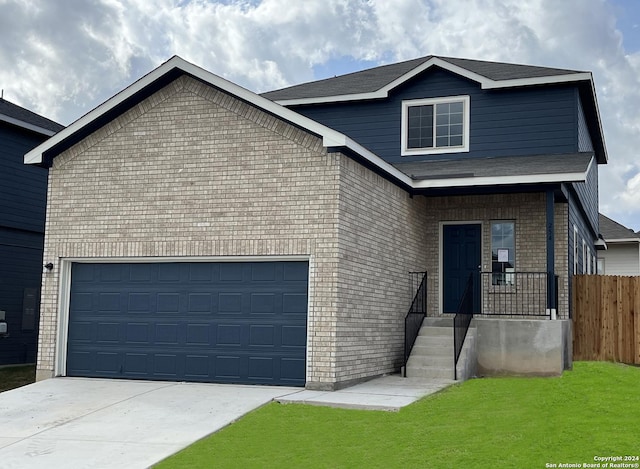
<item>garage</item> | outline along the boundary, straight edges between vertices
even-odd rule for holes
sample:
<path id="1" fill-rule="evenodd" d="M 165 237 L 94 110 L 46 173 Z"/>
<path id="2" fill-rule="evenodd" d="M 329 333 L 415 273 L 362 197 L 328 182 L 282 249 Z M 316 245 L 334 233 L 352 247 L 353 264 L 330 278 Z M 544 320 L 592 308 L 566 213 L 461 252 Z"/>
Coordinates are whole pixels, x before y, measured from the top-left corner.
<path id="1" fill-rule="evenodd" d="M 71 267 L 66 372 L 66 376 L 301 386 L 305 384 L 308 277 L 308 263 L 299 261 L 271 261 L 267 262 L 199 262 L 73 263 Z"/>

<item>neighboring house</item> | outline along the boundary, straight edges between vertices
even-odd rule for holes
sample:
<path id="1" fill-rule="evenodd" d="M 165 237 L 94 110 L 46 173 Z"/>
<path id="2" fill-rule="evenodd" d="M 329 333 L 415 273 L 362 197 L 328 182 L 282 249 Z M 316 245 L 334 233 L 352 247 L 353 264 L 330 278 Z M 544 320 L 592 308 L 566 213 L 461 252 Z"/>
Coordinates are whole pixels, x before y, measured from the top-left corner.
<path id="1" fill-rule="evenodd" d="M 41 278 L 47 186 L 47 169 L 35 166 L 24 166 L 23 155 L 64 127 L 0 97 L 0 312 L 0 322 L 5 323 L 6 333 L 0 334 L 0 365 L 27 363 L 35 363 L 37 346 Z"/>
<path id="2" fill-rule="evenodd" d="M 606 250 L 599 250 L 597 256 L 597 273 L 603 275 L 640 276 L 640 235 L 632 230 L 618 223 L 602 214 L 599 214 L 599 220 L 600 232 L 606 244 Z"/>
<path id="3" fill-rule="evenodd" d="M 44 274 L 38 379 L 59 375 L 299 385 L 328 390 L 399 369 L 403 364 L 404 319 L 415 292 L 407 292 L 408 272 L 428 271 L 428 313 L 433 316 L 455 312 L 469 278 L 476 278 L 475 311 L 484 313 L 569 318 L 569 279 L 585 254 L 577 248 L 582 241 L 592 254 L 598 231 L 597 172 L 607 158 L 591 73 L 585 72 L 437 57 L 428 57 L 257 95 L 175 56 L 28 154 L 24 162 L 51 168 L 44 262 L 54 266 Z M 490 299 L 505 295 L 513 301 L 499 304 Z"/>

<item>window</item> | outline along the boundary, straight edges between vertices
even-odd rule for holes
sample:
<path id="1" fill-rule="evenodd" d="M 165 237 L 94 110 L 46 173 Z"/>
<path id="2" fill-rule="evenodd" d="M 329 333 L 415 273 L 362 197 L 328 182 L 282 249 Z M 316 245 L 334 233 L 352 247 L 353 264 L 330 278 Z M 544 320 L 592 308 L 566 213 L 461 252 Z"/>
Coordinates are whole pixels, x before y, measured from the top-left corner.
<path id="1" fill-rule="evenodd" d="M 402 155 L 445 153 L 469 151 L 469 96 L 460 96 L 458 97 L 429 99 L 406 101 L 402 103 Z"/>
<path id="2" fill-rule="evenodd" d="M 515 259 L 515 222 L 511 221 L 491 222 L 491 239 L 492 261 L 492 285 L 514 285 Z"/>
<path id="3" fill-rule="evenodd" d="M 605 259 L 603 258 L 597 258 L 597 274 L 600 275 L 604 275 L 605 273 Z"/>
<path id="4" fill-rule="evenodd" d="M 573 273 L 574 275 L 578 274 L 578 261 L 579 263 L 578 254 L 578 243 L 577 236 L 578 232 L 577 228 L 574 223 L 573 228 L 573 265 L 574 263 L 573 269 Z"/>

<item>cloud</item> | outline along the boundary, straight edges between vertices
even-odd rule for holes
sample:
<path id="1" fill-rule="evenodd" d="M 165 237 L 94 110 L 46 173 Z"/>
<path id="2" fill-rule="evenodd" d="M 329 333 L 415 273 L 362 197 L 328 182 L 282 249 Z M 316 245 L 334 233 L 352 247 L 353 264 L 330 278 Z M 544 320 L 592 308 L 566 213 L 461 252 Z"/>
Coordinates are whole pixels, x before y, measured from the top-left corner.
<path id="1" fill-rule="evenodd" d="M 593 71 L 611 164 L 601 170 L 600 188 L 603 212 L 638 229 L 640 225 L 640 164 L 636 163 L 635 150 L 640 143 L 640 55 L 626 51 L 616 16 L 625 13 L 610 0 L 369 0 L 228 0 L 215 2 L 203 0 L 0 0 L 0 43 L 10 46 L 0 49 L 0 84 L 7 98 L 67 125 L 170 57 L 176 54 L 232 81 L 258 92 L 314 79 L 313 72 L 320 65 L 344 58 L 381 64 L 431 54 L 504 61 Z"/>

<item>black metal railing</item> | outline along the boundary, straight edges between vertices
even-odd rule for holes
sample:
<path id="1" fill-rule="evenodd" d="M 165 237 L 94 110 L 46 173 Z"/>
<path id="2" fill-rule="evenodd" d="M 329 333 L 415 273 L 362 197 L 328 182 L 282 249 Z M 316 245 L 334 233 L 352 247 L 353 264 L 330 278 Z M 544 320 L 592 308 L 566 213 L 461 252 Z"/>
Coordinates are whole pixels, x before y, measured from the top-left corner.
<path id="1" fill-rule="evenodd" d="M 481 272 L 482 303 L 481 313 L 485 315 L 510 316 L 551 317 L 548 294 L 549 286 L 547 272 Z M 557 277 L 556 279 L 555 304 L 557 309 Z"/>
<path id="2" fill-rule="evenodd" d="M 404 366 L 406 364 L 419 332 L 426 314 L 427 302 L 427 272 L 410 272 L 410 278 L 412 289 L 415 293 L 410 309 L 405 318 L 404 349 Z"/>
<path id="3" fill-rule="evenodd" d="M 474 310 L 474 274 L 472 273 L 469 277 L 464 293 L 462 297 L 456 314 L 453 321 L 454 325 L 454 379 L 458 380 L 457 371 L 457 365 L 470 324 L 473 318 Z"/>

